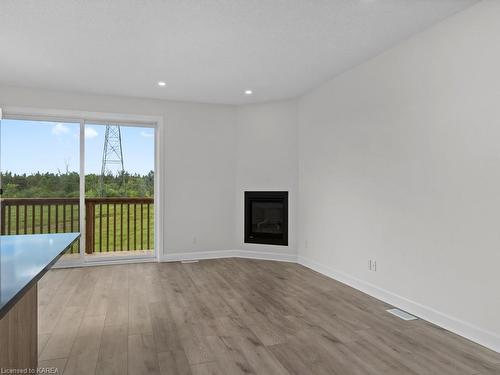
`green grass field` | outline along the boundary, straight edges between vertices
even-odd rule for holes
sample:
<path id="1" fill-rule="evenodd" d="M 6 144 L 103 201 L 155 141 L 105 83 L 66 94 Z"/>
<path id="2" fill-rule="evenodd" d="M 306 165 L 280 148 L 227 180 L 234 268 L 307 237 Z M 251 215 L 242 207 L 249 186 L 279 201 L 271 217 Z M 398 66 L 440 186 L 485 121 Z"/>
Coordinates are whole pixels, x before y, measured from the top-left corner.
<path id="1" fill-rule="evenodd" d="M 112 204 L 101 204 L 95 206 L 94 225 L 94 252 L 107 252 L 127 250 L 148 250 L 154 248 L 154 204 L 132 204 L 128 205 Z M 79 211 L 77 205 L 53 206 L 11 206 L 6 208 L 3 214 L 5 221 L 5 234 L 63 233 L 68 232 L 79 232 Z M 71 248 L 71 253 L 79 253 L 79 243 Z"/>

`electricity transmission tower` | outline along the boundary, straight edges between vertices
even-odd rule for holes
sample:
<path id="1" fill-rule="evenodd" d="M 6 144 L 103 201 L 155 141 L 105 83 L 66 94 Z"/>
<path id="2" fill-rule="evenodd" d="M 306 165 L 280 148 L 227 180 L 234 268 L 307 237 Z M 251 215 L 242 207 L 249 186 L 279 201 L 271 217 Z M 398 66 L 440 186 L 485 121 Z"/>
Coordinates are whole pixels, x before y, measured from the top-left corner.
<path id="1" fill-rule="evenodd" d="M 105 196 L 104 180 L 106 175 L 110 173 L 112 174 L 114 170 L 118 169 L 118 175 L 121 175 L 122 181 L 123 183 L 124 173 L 124 167 L 122 147 L 121 134 L 120 125 L 106 125 L 104 145 L 102 161 L 101 175 L 99 183 L 100 187 L 100 195 Z M 114 169 L 113 166 L 117 166 Z"/>

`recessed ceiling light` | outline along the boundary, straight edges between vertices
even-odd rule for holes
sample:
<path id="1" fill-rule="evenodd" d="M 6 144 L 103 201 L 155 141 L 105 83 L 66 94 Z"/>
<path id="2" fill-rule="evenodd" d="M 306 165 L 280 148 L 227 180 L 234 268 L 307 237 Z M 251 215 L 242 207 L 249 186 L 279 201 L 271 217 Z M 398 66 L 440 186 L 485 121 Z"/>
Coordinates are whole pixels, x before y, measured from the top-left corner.
<path id="1" fill-rule="evenodd" d="M 253 94 L 252 90 L 246 90 L 245 93 L 247 95 L 252 95 Z"/>
<path id="2" fill-rule="evenodd" d="M 159 86 L 163 87 L 166 86 L 166 82 L 162 81 L 159 81 L 158 83 L 158 87 Z"/>

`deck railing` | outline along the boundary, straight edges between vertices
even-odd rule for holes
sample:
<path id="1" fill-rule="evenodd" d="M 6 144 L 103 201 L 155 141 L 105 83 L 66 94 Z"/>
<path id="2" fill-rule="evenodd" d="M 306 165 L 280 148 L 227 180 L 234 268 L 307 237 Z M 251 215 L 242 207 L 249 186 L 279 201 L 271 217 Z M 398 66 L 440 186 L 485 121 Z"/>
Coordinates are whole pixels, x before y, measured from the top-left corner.
<path id="1" fill-rule="evenodd" d="M 154 248 L 154 198 L 85 198 L 85 225 L 86 233 L 85 250 L 86 254 L 121 251 L 150 250 Z M 1 216 L 0 234 L 26 234 L 75 232 L 80 230 L 80 211 L 79 198 L 7 198 L 1 200 Z M 79 253 L 79 243 L 71 249 L 71 253 Z"/>

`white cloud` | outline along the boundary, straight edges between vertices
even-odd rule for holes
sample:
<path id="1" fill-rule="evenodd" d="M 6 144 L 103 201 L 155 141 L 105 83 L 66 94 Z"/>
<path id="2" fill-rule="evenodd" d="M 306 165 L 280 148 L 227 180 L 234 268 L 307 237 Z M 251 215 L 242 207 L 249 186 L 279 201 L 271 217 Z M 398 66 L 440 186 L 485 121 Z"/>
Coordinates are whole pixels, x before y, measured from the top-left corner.
<path id="1" fill-rule="evenodd" d="M 154 133 L 150 132 L 142 131 L 141 130 L 140 135 L 143 137 L 149 138 L 154 137 Z"/>
<path id="2" fill-rule="evenodd" d="M 61 135 L 68 134 L 70 130 L 67 126 L 61 123 L 58 123 L 52 127 L 52 134 L 59 136 Z"/>
<path id="3" fill-rule="evenodd" d="M 85 139 L 89 139 L 94 138 L 98 136 L 98 132 L 93 128 L 86 126 L 85 129 Z"/>

